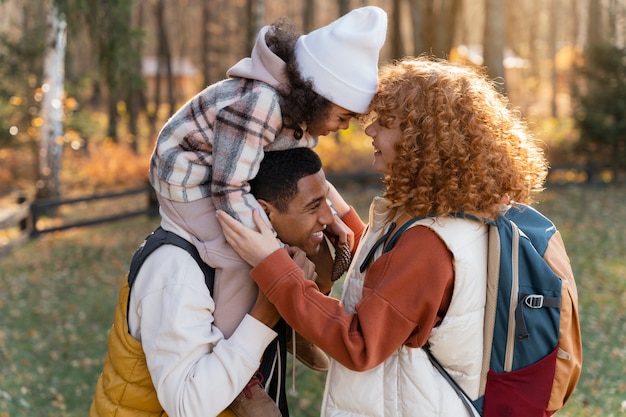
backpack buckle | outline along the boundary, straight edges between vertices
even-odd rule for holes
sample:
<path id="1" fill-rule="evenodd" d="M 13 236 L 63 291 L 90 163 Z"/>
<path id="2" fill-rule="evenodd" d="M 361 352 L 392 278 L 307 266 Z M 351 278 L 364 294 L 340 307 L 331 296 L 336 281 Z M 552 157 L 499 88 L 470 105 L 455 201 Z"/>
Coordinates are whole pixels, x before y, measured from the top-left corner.
<path id="1" fill-rule="evenodd" d="M 538 308 L 542 308 L 544 303 L 544 295 L 532 294 L 530 295 L 529 295 L 524 298 L 524 302 L 528 307 L 536 309 Z"/>

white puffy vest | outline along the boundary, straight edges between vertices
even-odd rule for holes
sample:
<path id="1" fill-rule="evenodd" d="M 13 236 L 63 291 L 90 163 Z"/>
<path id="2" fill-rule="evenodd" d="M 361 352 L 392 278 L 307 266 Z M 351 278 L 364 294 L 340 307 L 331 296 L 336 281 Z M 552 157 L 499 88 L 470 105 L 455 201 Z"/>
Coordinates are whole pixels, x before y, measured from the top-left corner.
<path id="1" fill-rule="evenodd" d="M 431 364 L 423 349 L 401 346 L 379 366 L 364 372 L 354 372 L 333 360 L 329 369 L 322 408 L 322 417 L 341 417 L 356 416 L 381 417 L 438 416 L 461 417 L 469 415 L 455 392 Z M 454 258 L 455 281 L 451 303 L 443 322 L 431 332 L 429 343 L 433 354 L 456 381 L 473 400 L 478 396 L 482 360 L 483 326 L 486 287 L 488 238 L 486 225 L 474 221 L 454 218 L 423 219 L 414 224 L 430 227 L 446 244 Z M 361 298 L 365 274 L 359 273 L 359 266 L 369 249 L 387 228 L 387 201 L 381 198 L 375 200 L 370 211 L 369 229 L 363 238 L 344 283 L 342 297 L 346 311 L 354 313 L 354 308 Z M 374 261 L 382 254 L 382 246 L 375 254 Z"/>

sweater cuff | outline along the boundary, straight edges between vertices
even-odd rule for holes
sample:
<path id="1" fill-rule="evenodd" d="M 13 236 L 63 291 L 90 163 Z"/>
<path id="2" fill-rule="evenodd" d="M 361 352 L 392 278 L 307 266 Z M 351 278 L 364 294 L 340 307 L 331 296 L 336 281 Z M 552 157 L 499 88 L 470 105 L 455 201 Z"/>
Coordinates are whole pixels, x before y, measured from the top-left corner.
<path id="1" fill-rule="evenodd" d="M 246 314 L 237 328 L 228 340 L 239 349 L 249 355 L 251 360 L 259 362 L 266 348 L 277 336 L 276 332 L 250 315 Z"/>
<path id="2" fill-rule="evenodd" d="M 341 219 L 344 223 L 350 227 L 352 225 L 358 224 L 358 225 L 362 224 L 362 221 L 357 212 L 352 205 L 351 207 L 350 205 L 350 211 L 344 215 Z"/>

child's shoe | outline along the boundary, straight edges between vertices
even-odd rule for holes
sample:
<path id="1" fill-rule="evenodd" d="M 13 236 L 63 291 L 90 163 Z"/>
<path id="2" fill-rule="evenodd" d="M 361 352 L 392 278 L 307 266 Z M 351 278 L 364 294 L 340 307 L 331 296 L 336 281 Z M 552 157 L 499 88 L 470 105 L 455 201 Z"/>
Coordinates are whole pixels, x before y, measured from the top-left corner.
<path id="1" fill-rule="evenodd" d="M 262 376 L 258 371 L 251 379 L 241 393 L 235 399 L 228 408 L 238 417 L 283 417 L 276 403 L 270 398 L 261 385 L 262 381 Z"/>
<path id="2" fill-rule="evenodd" d="M 327 371 L 329 367 L 329 359 L 325 352 L 316 345 L 306 339 L 295 331 L 295 336 L 287 340 L 287 351 L 293 354 L 295 353 L 295 357 L 306 366 L 316 371 Z M 294 338 L 295 340 L 295 350 L 294 347 Z"/>

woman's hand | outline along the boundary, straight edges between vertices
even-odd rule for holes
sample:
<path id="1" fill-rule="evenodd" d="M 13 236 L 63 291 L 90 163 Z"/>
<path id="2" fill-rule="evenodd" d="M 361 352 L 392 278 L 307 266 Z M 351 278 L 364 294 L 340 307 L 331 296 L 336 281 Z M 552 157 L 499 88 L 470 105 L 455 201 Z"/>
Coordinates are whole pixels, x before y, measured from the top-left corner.
<path id="1" fill-rule="evenodd" d="M 216 214 L 225 236 L 226 240 L 241 257 L 252 266 L 254 267 L 276 250 L 281 248 L 280 242 L 276 239 L 272 230 L 265 222 L 259 213 L 257 208 L 253 213 L 253 218 L 259 231 L 253 230 L 245 226 L 229 215 L 221 210 L 217 210 Z"/>

